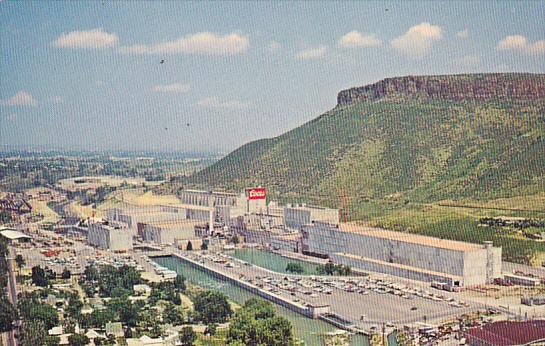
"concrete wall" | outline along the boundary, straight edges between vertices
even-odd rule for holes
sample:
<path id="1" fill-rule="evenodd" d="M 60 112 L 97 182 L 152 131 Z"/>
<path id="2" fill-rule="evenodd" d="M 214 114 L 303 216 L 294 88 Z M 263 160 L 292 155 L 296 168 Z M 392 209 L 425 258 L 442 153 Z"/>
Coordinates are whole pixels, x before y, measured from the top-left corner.
<path id="1" fill-rule="evenodd" d="M 394 263 L 434 272 L 447 274 L 449 276 L 463 277 L 461 284 L 468 286 L 485 284 L 501 274 L 501 248 L 485 248 L 468 251 L 454 250 L 446 248 L 373 236 L 369 235 L 342 231 L 335 227 L 325 224 L 317 223 L 312 225 L 304 225 L 303 230 L 303 249 L 310 252 L 330 256 L 335 253 L 346 253 L 369 258 L 387 263 Z M 364 268 L 378 267 L 374 264 L 366 264 Z M 384 268 L 377 271 L 389 270 Z"/>
<path id="2" fill-rule="evenodd" d="M 142 224 L 142 239 L 147 242 L 150 242 L 158 244 L 174 244 L 176 240 L 182 240 L 195 239 L 196 237 L 193 223 L 181 223 L 174 226 L 170 225 L 165 227 L 165 226 L 150 224 Z"/>
<path id="3" fill-rule="evenodd" d="M 132 237 L 132 232 L 126 228 L 116 229 L 110 226 L 100 224 L 96 223 L 89 226 L 89 230 L 87 236 L 87 241 L 92 245 L 102 249 L 108 249 L 114 251 L 126 251 L 133 248 Z"/>
<path id="4" fill-rule="evenodd" d="M 237 202 L 238 194 L 222 193 L 194 190 L 184 190 L 179 193 L 179 197 L 183 204 L 188 204 L 202 206 L 214 206 L 219 205 L 228 206 L 234 206 Z"/>
<path id="5" fill-rule="evenodd" d="M 405 268 L 397 267 L 394 265 L 388 265 L 388 263 L 378 263 L 360 258 L 355 258 L 346 256 L 341 253 L 338 253 L 330 255 L 331 260 L 336 263 L 345 265 L 367 271 L 377 272 L 387 274 L 425 282 L 431 282 L 435 281 L 447 283 L 453 285 L 455 280 L 451 276 L 447 275 L 433 274 L 418 270 L 418 268 Z"/>
<path id="6" fill-rule="evenodd" d="M 322 222 L 337 225 L 339 222 L 339 209 L 335 209 L 313 206 L 309 206 L 302 204 L 304 205 L 289 205 L 284 208 L 284 217 L 287 228 L 288 227 L 296 229 L 300 229 L 303 225 L 315 222 Z"/>
<path id="7" fill-rule="evenodd" d="M 173 255 L 194 267 L 222 280 L 230 282 L 257 295 L 305 316 L 313 318 L 317 318 L 324 314 L 329 312 L 329 305 L 315 306 L 305 306 L 292 302 L 292 301 L 264 290 L 250 283 L 243 281 L 238 278 L 203 265 L 197 262 L 176 254 Z"/>
<path id="8" fill-rule="evenodd" d="M 305 226 L 305 230 L 308 230 L 308 243 L 310 252 L 322 254 L 329 254 L 337 252 L 343 252 L 371 258 L 386 262 L 401 264 L 438 272 L 459 276 L 463 276 L 464 260 L 464 252 L 389 239 L 341 231 L 339 229 L 322 224 L 317 224 L 309 227 Z"/>
<path id="9" fill-rule="evenodd" d="M 132 231 L 134 235 L 137 235 L 138 225 L 136 224 L 141 223 L 180 220 L 188 219 L 188 212 L 186 209 L 176 208 L 175 209 L 159 206 L 155 206 L 155 208 L 114 208 L 108 209 L 106 215 L 109 222 L 113 224 L 120 224 L 125 225 Z"/>
<path id="10" fill-rule="evenodd" d="M 270 243 L 272 248 L 276 250 L 279 250 L 291 252 L 300 252 L 300 242 L 299 240 L 291 239 L 286 237 L 278 236 L 274 236 L 270 238 Z"/>

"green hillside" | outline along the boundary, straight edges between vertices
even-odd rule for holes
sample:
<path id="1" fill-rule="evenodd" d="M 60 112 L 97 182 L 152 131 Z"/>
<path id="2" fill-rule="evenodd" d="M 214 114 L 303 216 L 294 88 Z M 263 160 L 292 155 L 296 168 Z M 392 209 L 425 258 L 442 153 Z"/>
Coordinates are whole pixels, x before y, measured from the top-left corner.
<path id="1" fill-rule="evenodd" d="M 260 140 L 244 145 L 215 164 L 193 176 L 188 183 L 232 189 L 262 184 L 275 194 L 288 197 L 304 195 L 337 203 L 340 195 L 347 194 L 363 202 L 394 196 L 411 201 L 426 202 L 447 199 L 474 198 L 485 199 L 535 193 L 545 191 L 545 97 L 512 97 L 474 98 L 469 95 L 462 100 L 452 100 L 395 93 L 369 100 L 358 101 L 337 107 L 302 126 L 273 139 Z M 528 84 L 545 83 L 545 75 L 509 74 L 505 78 Z M 463 78 L 467 80 L 469 76 L 452 76 L 450 80 Z"/>
<path id="2" fill-rule="evenodd" d="M 183 182 L 184 186 L 210 187 L 236 190 L 249 186 L 265 185 L 273 198 L 283 201 L 304 201 L 343 208 L 347 220 L 359 220 L 390 228 L 462 240 L 479 242 L 486 238 L 505 246 L 507 258 L 528 263 L 537 252 L 545 251 L 545 246 L 501 235 L 490 230 L 479 231 L 476 224 L 480 216 L 506 215 L 545 218 L 545 187 L 545 75 L 525 74 L 473 75 L 406 77 L 385 80 L 372 85 L 340 92 L 336 108 L 311 121 L 276 138 L 260 140 L 244 145 L 216 163 Z M 532 205 L 518 204 L 518 209 L 537 210 L 537 213 L 495 210 L 473 211 L 439 206 L 440 201 L 461 204 L 479 205 L 498 198 L 508 199 L 517 196 L 531 196 Z"/>

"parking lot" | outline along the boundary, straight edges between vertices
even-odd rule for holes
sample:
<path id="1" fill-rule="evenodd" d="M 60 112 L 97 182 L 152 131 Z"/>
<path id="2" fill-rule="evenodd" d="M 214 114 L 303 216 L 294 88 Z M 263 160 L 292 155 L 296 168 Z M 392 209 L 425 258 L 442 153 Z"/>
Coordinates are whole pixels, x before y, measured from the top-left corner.
<path id="1" fill-rule="evenodd" d="M 217 270 L 237 275 L 244 280 L 273 293 L 299 303 L 318 304 L 330 305 L 330 311 L 344 318 L 365 329 L 375 328 L 384 324 L 402 325 L 408 323 L 419 321 L 423 322 L 452 317 L 477 309 L 479 307 L 456 299 L 437 290 L 427 290 L 416 287 L 410 287 L 404 284 L 371 277 L 319 277 L 278 274 L 233 258 L 224 254 L 213 254 L 209 255 L 191 254 L 189 257 Z"/>

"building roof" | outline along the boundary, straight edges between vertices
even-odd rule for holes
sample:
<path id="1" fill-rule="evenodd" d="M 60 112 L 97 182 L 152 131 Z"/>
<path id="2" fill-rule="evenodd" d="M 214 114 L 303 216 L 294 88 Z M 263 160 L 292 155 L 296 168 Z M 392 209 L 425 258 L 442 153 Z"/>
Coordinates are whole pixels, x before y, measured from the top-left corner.
<path id="1" fill-rule="evenodd" d="M 415 234 L 387 230 L 379 228 L 369 227 L 364 226 L 353 223 L 341 223 L 339 226 L 339 230 L 352 233 L 364 235 L 371 237 L 384 238 L 402 242 L 418 244 L 433 247 L 441 248 L 450 250 L 467 252 L 476 251 L 483 249 L 482 245 L 458 241 L 437 238 Z"/>
<path id="2" fill-rule="evenodd" d="M 31 239 L 31 237 L 23 233 L 12 228 L 1 228 L 0 231 L 0 235 L 10 240 L 27 239 Z"/>
<path id="3" fill-rule="evenodd" d="M 497 322 L 474 328 L 467 330 L 466 334 L 469 344 L 484 344 L 501 346 L 516 345 L 525 345 L 540 341 L 545 341 L 545 320 L 536 320 L 532 321 L 519 322 L 513 321 L 505 321 Z"/>
<path id="4" fill-rule="evenodd" d="M 194 226 L 198 224 L 201 224 L 203 221 L 188 219 L 175 219 L 177 220 L 155 221 L 140 222 L 143 224 L 147 224 L 153 226 L 155 226 L 161 228 L 176 228 L 180 226 Z"/>

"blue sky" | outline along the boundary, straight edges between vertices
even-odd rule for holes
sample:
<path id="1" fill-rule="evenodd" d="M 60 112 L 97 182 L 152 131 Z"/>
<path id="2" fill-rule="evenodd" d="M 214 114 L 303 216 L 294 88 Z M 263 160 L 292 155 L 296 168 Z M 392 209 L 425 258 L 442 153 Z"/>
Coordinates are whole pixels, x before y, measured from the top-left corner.
<path id="1" fill-rule="evenodd" d="M 348 87 L 363 85 L 393 76 L 477 72 L 545 72 L 545 1 L 485 2 L 298 2 L 154 2 L 135 1 L 113 2 L 107 0 L 70 2 L 0 1 L 1 48 L 0 67 L 0 145 L 32 146 L 80 150 L 139 150 L 227 152 L 251 140 L 278 135 L 316 117 L 335 106 L 337 92 Z"/>

